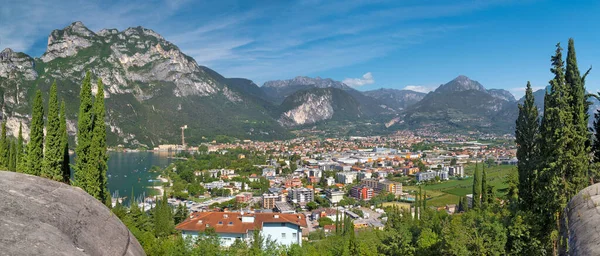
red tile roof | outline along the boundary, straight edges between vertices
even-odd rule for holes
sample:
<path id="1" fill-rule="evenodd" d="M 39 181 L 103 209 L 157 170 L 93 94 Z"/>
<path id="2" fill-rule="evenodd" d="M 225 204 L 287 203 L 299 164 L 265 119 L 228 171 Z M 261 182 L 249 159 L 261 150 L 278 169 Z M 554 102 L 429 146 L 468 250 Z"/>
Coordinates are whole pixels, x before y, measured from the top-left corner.
<path id="1" fill-rule="evenodd" d="M 238 212 L 200 212 L 196 213 L 193 213 L 191 217 L 174 227 L 178 230 L 195 231 L 200 232 L 204 231 L 208 228 L 214 228 L 216 233 L 230 233 L 245 234 L 249 230 L 262 229 L 263 223 L 289 223 L 301 226 L 302 227 L 307 227 L 306 219 L 303 215 L 299 214 L 264 213 L 246 214 L 243 215 Z M 254 216 L 254 222 L 242 222 L 242 216 Z"/>

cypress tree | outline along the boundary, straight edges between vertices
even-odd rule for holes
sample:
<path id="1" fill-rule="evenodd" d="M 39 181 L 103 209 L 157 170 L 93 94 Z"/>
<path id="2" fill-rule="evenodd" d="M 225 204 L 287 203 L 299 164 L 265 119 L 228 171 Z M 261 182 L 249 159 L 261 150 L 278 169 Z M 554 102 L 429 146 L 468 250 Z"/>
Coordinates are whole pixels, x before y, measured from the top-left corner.
<path id="1" fill-rule="evenodd" d="M 529 209 L 533 203 L 533 194 L 535 190 L 535 182 L 537 179 L 537 164 L 539 160 L 539 149 L 537 142 L 539 135 L 539 118 L 537 106 L 535 104 L 533 93 L 529 80 L 527 84 L 524 104 L 518 104 L 519 114 L 516 122 L 515 141 L 517 145 L 518 173 L 518 193 L 524 209 Z"/>
<path id="2" fill-rule="evenodd" d="M 481 196 L 481 188 L 482 190 L 481 181 L 481 175 L 480 175 L 478 166 L 477 162 L 476 162 L 474 174 L 473 187 L 473 199 L 472 208 L 480 208 Z"/>
<path id="3" fill-rule="evenodd" d="M 92 157 L 93 166 L 90 168 L 94 168 L 97 182 L 100 190 L 98 199 L 109 205 L 111 204 L 110 199 L 110 194 L 107 187 L 107 175 L 106 173 L 108 168 L 107 164 L 108 158 L 107 152 L 106 137 L 105 112 L 104 95 L 104 87 L 102 82 L 99 78 L 97 85 L 97 92 L 93 107 L 93 111 L 94 115 L 92 133 L 92 142 L 90 150 Z"/>
<path id="4" fill-rule="evenodd" d="M 7 139 L 6 130 L 6 121 L 4 121 L 1 126 L 0 147 L 0 166 L 7 168 L 8 168 L 8 161 L 9 147 L 9 143 Z"/>
<path id="5" fill-rule="evenodd" d="M 43 157 L 43 150 L 44 136 L 43 132 L 44 124 L 44 115 L 42 95 L 41 91 L 36 91 L 33 105 L 32 118 L 30 130 L 30 140 L 27 146 L 27 153 L 25 166 L 24 171 L 25 173 L 33 175 L 40 175 L 41 173 Z"/>
<path id="6" fill-rule="evenodd" d="M 98 176 L 94 170 L 98 168 L 93 168 L 91 148 L 93 121 L 92 104 L 91 81 L 90 72 L 88 71 L 82 83 L 80 94 L 80 103 L 78 119 L 76 154 L 74 169 L 75 173 L 74 176 L 73 185 L 80 187 L 89 194 L 98 199 L 101 199 L 100 194 L 100 186 L 98 182 Z"/>
<path id="7" fill-rule="evenodd" d="M 566 170 L 566 176 L 569 183 L 568 190 L 568 198 L 570 198 L 587 186 L 588 182 L 587 176 L 590 162 L 589 155 L 591 150 L 589 147 L 590 143 L 588 133 L 588 116 L 586 112 L 587 106 L 586 92 L 584 84 L 578 68 L 574 44 L 574 40 L 570 38 L 568 44 L 568 50 L 567 54 L 565 76 L 566 90 L 569 95 L 569 106 L 572 112 L 573 130 L 573 137 L 570 144 L 567 147 L 570 165 Z"/>
<path id="8" fill-rule="evenodd" d="M 11 140 L 9 144 L 10 145 L 9 149 L 9 153 L 8 170 L 11 171 L 15 172 L 16 170 L 16 158 L 17 152 L 16 150 L 17 146 L 16 142 L 17 141 Z"/>
<path id="9" fill-rule="evenodd" d="M 19 126 L 18 136 L 16 150 L 17 154 L 16 155 L 16 171 L 19 172 L 23 172 L 25 167 L 24 166 L 23 162 L 24 148 L 24 141 L 22 133 L 22 123 L 20 123 Z"/>
<path id="10" fill-rule="evenodd" d="M 45 148 L 42 173 L 42 176 L 57 181 L 63 181 L 63 175 L 61 170 L 63 158 L 63 154 L 61 142 L 60 129 L 59 102 L 57 96 L 57 86 L 55 81 L 50 88 L 48 104 L 48 109 L 46 131 Z"/>
<path id="11" fill-rule="evenodd" d="M 552 241 L 552 250 L 558 254 L 559 223 L 562 218 L 562 210 L 566 206 L 568 189 L 567 169 L 572 162 L 572 155 L 567 155 L 570 153 L 568 148 L 572 143 L 574 130 L 570 102 L 570 94 L 567 90 L 565 81 L 564 68 L 562 57 L 562 48 L 557 43 L 555 55 L 551 57 L 552 65 L 551 71 L 555 76 L 550 82 L 551 88 L 550 93 L 546 93 L 545 100 L 544 113 L 541 126 L 539 143 L 541 163 L 539 177 L 539 184 L 536 188 L 534 211 L 540 222 L 537 226 L 541 227 L 539 240 L 544 241 Z"/>
<path id="12" fill-rule="evenodd" d="M 69 184 L 70 178 L 71 173 L 70 166 L 70 160 L 69 153 L 68 138 L 67 127 L 66 116 L 65 103 L 66 102 L 62 101 L 60 112 L 60 125 L 58 135 L 59 133 L 61 144 L 60 144 L 62 155 L 61 165 L 62 181 Z"/>
<path id="13" fill-rule="evenodd" d="M 486 206 L 488 201 L 488 196 L 487 177 L 485 168 L 485 164 L 483 164 L 482 167 L 481 189 L 482 193 L 482 197 L 481 201 L 483 206 Z"/>

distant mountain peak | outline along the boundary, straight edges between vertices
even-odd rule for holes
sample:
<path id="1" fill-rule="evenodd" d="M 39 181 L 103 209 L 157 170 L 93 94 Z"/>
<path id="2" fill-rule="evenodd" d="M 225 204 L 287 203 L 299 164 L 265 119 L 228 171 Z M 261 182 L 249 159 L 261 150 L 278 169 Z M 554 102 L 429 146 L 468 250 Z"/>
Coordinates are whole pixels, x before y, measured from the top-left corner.
<path id="1" fill-rule="evenodd" d="M 436 88 L 436 92 L 449 91 L 464 91 L 471 90 L 486 91 L 486 90 L 478 81 L 472 80 L 468 77 L 464 75 L 459 75 L 459 76 L 447 83 L 442 85 L 437 89 Z"/>

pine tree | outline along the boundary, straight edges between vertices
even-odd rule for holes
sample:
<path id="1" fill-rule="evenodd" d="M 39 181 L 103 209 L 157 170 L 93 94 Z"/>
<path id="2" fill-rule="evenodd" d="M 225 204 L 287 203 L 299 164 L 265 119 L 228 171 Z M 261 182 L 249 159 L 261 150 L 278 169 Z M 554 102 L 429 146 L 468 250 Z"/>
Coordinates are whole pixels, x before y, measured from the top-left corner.
<path id="1" fill-rule="evenodd" d="M 93 136 L 90 151 L 92 158 L 93 168 L 95 168 L 94 172 L 98 181 L 100 188 L 99 200 L 105 202 L 105 204 L 110 205 L 110 194 L 107 187 L 107 175 L 106 173 L 108 168 L 107 164 L 108 158 L 107 152 L 106 137 L 105 112 L 104 95 L 104 87 L 102 82 L 99 78 L 97 85 L 97 92 L 93 106 L 93 111 L 94 115 L 92 132 Z"/>
<path id="2" fill-rule="evenodd" d="M 574 44 L 574 40 L 571 38 L 568 43 L 568 47 L 565 76 L 566 90 L 569 95 L 569 106 L 572 113 L 573 129 L 573 137 L 567 148 L 570 165 L 566 170 L 566 174 L 569 184 L 567 197 L 570 198 L 588 185 L 589 156 L 591 149 L 589 148 L 588 123 L 586 91 L 583 80 L 580 74 L 578 67 Z"/>
<path id="3" fill-rule="evenodd" d="M 482 170 L 481 185 L 482 197 L 481 201 L 483 206 L 487 206 L 488 200 L 488 194 L 487 177 L 485 168 L 485 164 L 482 165 Z"/>
<path id="4" fill-rule="evenodd" d="M 43 150 L 44 136 L 43 132 L 44 124 L 44 115 L 42 95 L 41 91 L 37 90 L 35 96 L 33 106 L 31 125 L 30 132 L 30 140 L 27 146 L 27 150 L 26 161 L 24 171 L 25 173 L 33 175 L 40 175 L 41 173 L 43 157 Z"/>
<path id="5" fill-rule="evenodd" d="M 19 172 L 24 172 L 25 167 L 23 159 L 24 151 L 24 141 L 22 133 L 22 123 L 20 123 L 19 126 L 18 137 L 17 142 L 16 153 L 17 151 L 16 158 L 16 171 Z"/>
<path id="6" fill-rule="evenodd" d="M 479 172 L 478 164 L 476 162 L 473 180 L 473 199 L 472 208 L 480 208 L 481 192 L 482 187 L 481 186 L 481 176 Z"/>
<path id="7" fill-rule="evenodd" d="M 154 225 L 155 235 L 158 237 L 165 237 L 169 235 L 173 232 L 174 226 L 173 216 L 171 208 L 167 202 L 166 190 L 162 198 L 157 204 L 156 208 L 154 208 Z"/>
<path id="8" fill-rule="evenodd" d="M 63 153 L 61 142 L 60 128 L 59 103 L 57 95 L 57 86 L 55 81 L 50 88 L 48 104 L 48 109 L 46 131 L 45 148 L 42 172 L 41 176 L 57 181 L 63 181 L 62 167 Z"/>
<path id="9" fill-rule="evenodd" d="M 11 140 L 9 144 L 10 145 L 9 149 L 9 153 L 8 170 L 11 171 L 15 172 L 16 170 L 16 163 L 17 149 L 17 145 L 16 141 L 12 140 Z"/>
<path id="10" fill-rule="evenodd" d="M 93 117 L 91 83 L 91 79 L 90 72 L 88 71 L 83 81 L 80 93 L 80 103 L 78 119 L 76 154 L 74 169 L 75 173 L 73 183 L 73 185 L 80 187 L 89 194 L 100 200 L 101 196 L 100 184 L 98 182 L 98 176 L 96 172 L 97 168 L 93 167 L 91 148 L 93 124 Z"/>
<path id="11" fill-rule="evenodd" d="M 557 43 L 555 55 L 551 57 L 552 67 L 551 71 L 555 76 L 550 82 L 551 87 L 550 92 L 546 94 L 545 99 L 544 113 L 541 126 L 539 142 L 541 163 L 539 177 L 539 186 L 536 186 L 536 191 L 534 203 L 534 211 L 540 223 L 536 224 L 541 227 L 539 241 L 552 241 L 552 249 L 556 254 L 558 250 L 558 236 L 562 211 L 566 205 L 568 189 L 567 169 L 572 162 L 568 147 L 572 144 L 574 130 L 570 102 L 570 95 L 567 91 L 564 72 L 564 64 L 562 58 L 562 48 Z"/>
<path id="12" fill-rule="evenodd" d="M 8 168 L 8 161 L 9 147 L 9 143 L 7 139 L 6 130 L 6 121 L 3 121 L 1 127 L 0 148 L 0 166 Z"/>
<path id="13" fill-rule="evenodd" d="M 515 141 L 517 145 L 518 173 L 519 184 L 518 185 L 518 193 L 524 209 L 529 209 L 533 203 L 533 195 L 537 178 L 537 165 L 539 161 L 539 149 L 537 142 L 539 135 L 539 119 L 537 106 L 535 104 L 533 93 L 530 82 L 527 83 L 524 105 L 518 104 L 519 114 L 516 122 Z"/>
<path id="14" fill-rule="evenodd" d="M 66 102 L 62 101 L 60 112 L 60 125 L 58 133 L 60 137 L 60 144 L 62 155 L 61 165 L 62 181 L 69 184 L 71 175 L 70 164 L 69 148 L 68 141 L 67 125 L 66 118 L 66 114 L 65 103 Z"/>

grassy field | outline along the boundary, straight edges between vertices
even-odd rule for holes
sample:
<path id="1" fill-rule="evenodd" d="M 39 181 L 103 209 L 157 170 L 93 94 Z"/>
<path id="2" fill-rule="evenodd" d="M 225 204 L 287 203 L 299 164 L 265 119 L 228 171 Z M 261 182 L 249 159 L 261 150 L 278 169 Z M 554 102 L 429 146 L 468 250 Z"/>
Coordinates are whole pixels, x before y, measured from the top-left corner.
<path id="1" fill-rule="evenodd" d="M 466 195 L 472 193 L 472 186 L 473 180 L 472 175 L 474 171 L 474 165 L 469 165 L 465 167 L 465 175 L 469 176 L 469 177 L 459 180 L 458 179 L 441 182 L 437 184 L 427 185 L 423 185 L 422 187 L 426 192 L 428 196 L 427 204 L 430 206 L 443 206 L 447 204 L 457 204 L 460 198 L 461 197 Z M 507 184 L 505 182 L 507 175 L 512 172 L 516 172 L 516 166 L 502 165 L 498 166 L 493 166 L 489 168 L 486 167 L 487 177 L 488 184 L 494 187 L 496 192 L 496 196 L 502 196 L 501 190 L 507 188 Z M 418 187 L 414 186 L 404 186 L 403 191 L 418 190 Z"/>
<path id="2" fill-rule="evenodd" d="M 394 205 L 401 208 L 408 209 L 409 209 L 411 205 L 410 203 L 398 202 L 386 202 L 382 204 L 385 207 L 390 206 L 394 206 Z"/>

